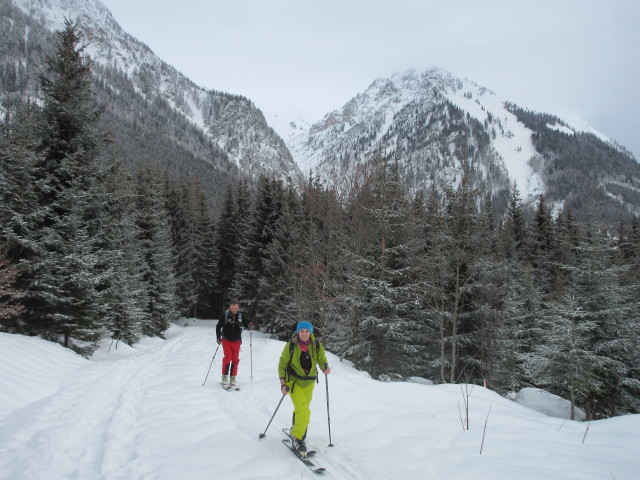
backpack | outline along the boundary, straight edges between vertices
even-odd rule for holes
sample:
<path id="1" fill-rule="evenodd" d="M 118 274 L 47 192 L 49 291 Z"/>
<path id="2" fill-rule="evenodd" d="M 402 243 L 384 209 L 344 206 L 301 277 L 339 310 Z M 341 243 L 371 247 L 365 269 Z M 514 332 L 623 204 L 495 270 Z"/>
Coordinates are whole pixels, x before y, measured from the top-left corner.
<path id="1" fill-rule="evenodd" d="M 289 348 L 290 358 L 285 372 L 288 376 L 290 375 L 296 378 L 303 380 L 316 380 L 316 382 L 319 382 L 317 371 L 317 365 L 316 368 L 316 374 L 313 376 L 301 377 L 296 374 L 291 367 L 291 363 L 295 346 L 293 342 L 293 336 L 289 343 Z M 319 349 L 320 344 L 318 338 L 314 336 L 314 343 L 316 354 L 316 356 Z"/>

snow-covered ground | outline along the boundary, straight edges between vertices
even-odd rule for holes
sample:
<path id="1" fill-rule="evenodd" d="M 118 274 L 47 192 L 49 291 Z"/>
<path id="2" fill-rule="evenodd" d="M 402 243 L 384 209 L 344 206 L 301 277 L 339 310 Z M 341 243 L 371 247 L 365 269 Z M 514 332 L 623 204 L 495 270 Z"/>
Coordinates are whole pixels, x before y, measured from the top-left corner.
<path id="1" fill-rule="evenodd" d="M 0 480 L 97 480 L 297 479 L 314 476 L 281 442 L 282 430 L 291 420 L 291 401 L 286 397 L 262 440 L 258 437 L 265 429 L 281 397 L 276 366 L 284 344 L 257 332 L 245 332 L 239 375 L 242 391 L 226 392 L 218 384 L 222 354 L 219 350 L 206 383 L 202 386 L 215 350 L 215 322 L 189 321 L 171 327 L 165 340 L 147 338 L 133 348 L 122 345 L 108 353 L 108 342 L 88 361 L 59 346 L 39 339 L 0 333 Z M 602 479 L 629 480 L 638 478 L 640 466 L 640 414 L 587 423 L 565 420 L 567 403 L 532 390 L 522 396 L 532 409 L 478 386 L 434 385 L 424 382 L 380 383 L 329 353 L 333 371 L 328 377 L 332 447 L 328 447 L 329 439 L 325 376 L 316 387 L 307 445 L 318 450 L 315 462 L 327 468 L 324 477 L 340 479 L 456 479 L 465 480 Z M 467 393 L 470 430 L 463 430 L 462 420 Z"/>

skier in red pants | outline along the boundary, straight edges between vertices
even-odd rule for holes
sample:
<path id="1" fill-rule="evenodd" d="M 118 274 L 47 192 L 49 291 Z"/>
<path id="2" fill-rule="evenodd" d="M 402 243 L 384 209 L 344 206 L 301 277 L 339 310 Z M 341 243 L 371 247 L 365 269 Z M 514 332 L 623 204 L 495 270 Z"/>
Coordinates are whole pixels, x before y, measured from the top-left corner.
<path id="1" fill-rule="evenodd" d="M 223 345 L 224 356 L 222 364 L 222 378 L 221 383 L 223 387 L 236 388 L 236 378 L 238 369 L 240 348 L 242 341 L 242 329 L 253 329 L 253 324 L 244 318 L 239 308 L 238 300 L 232 298 L 229 308 L 224 315 L 219 321 L 216 328 L 217 343 Z"/>

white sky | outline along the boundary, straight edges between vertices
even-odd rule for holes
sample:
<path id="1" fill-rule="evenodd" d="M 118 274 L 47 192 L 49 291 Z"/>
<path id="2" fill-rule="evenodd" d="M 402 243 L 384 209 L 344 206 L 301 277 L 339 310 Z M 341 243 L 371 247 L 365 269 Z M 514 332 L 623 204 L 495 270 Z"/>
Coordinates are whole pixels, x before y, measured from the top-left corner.
<path id="1" fill-rule="evenodd" d="M 454 2 L 427 0 L 192 0 L 171 1 L 153 0 L 103 0 L 124 29 L 152 48 L 163 59 L 203 87 L 244 95 L 259 105 L 274 102 L 293 103 L 319 116 L 338 108 L 378 78 L 415 68 L 419 72 L 435 66 L 487 87 L 522 106 L 563 116 L 578 115 L 603 133 L 624 145 L 640 160 L 640 90 L 637 85 L 640 74 L 640 0 L 458 0 Z"/>

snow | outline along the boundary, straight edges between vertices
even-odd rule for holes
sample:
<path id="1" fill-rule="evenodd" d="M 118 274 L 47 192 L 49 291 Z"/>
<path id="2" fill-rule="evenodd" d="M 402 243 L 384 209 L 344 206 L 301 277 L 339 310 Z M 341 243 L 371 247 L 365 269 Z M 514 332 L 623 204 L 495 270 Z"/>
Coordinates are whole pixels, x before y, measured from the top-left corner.
<path id="1" fill-rule="evenodd" d="M 222 352 L 217 352 L 207 382 L 203 384 L 215 351 L 215 322 L 184 320 L 182 326 L 172 325 L 165 339 L 146 339 L 133 347 L 104 344 L 89 361 L 55 344 L 36 338 L 0 333 L 0 480 L 38 479 L 127 480 L 168 479 L 307 479 L 312 474 L 281 444 L 282 428 L 290 423 L 292 407 L 289 398 L 284 399 L 263 439 L 259 439 L 280 401 L 277 362 L 285 344 L 258 332 L 245 332 L 239 374 L 241 392 L 226 392 L 218 384 Z M 433 385 L 425 379 L 388 383 L 376 381 L 329 353 L 333 373 L 316 385 L 307 444 L 318 451 L 315 462 L 327 468 L 326 477 L 340 479 L 435 479 L 514 480 L 547 478 L 585 480 L 611 478 L 620 480 L 636 478 L 640 463 L 640 414 L 587 423 L 568 420 L 566 401 L 532 389 L 518 392 L 522 405 L 479 386 Z M 469 431 L 461 428 L 466 394 L 469 402 Z M 330 396 L 331 448 L 329 444 L 326 390 Z"/>
<path id="2" fill-rule="evenodd" d="M 531 202 L 544 192 L 544 185 L 539 175 L 534 172 L 529 163 L 532 158 L 538 156 L 531 139 L 532 132 L 517 120 L 516 116 L 507 110 L 504 106 L 505 101 L 493 92 L 470 81 L 465 78 L 462 89 L 447 89 L 447 97 L 451 102 L 467 112 L 481 123 L 484 123 L 490 113 L 499 121 L 505 133 L 501 132 L 497 125 L 493 125 L 499 134 L 492 142 L 494 148 L 502 158 L 510 179 L 515 181 L 521 196 L 525 202 Z"/>
<path id="3" fill-rule="evenodd" d="M 552 124 L 548 123 L 546 125 L 549 129 L 561 132 L 566 134 L 570 136 L 574 135 L 575 133 L 573 130 L 563 125 L 560 125 L 556 123 Z"/>

